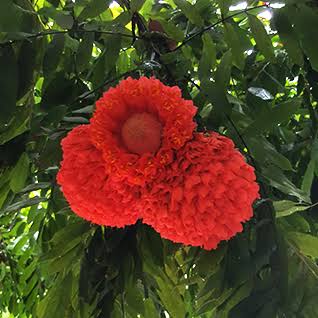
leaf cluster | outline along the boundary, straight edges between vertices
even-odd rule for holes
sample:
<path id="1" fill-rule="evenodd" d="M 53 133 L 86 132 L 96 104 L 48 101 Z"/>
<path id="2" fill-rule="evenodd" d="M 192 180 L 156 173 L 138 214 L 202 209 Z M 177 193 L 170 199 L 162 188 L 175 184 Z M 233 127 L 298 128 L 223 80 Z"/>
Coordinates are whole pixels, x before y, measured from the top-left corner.
<path id="1" fill-rule="evenodd" d="M 0 315 L 7 317 L 131 318 L 135 317 L 210 318 L 284 318 L 318 318 L 317 284 L 318 276 L 318 206 L 318 121 L 317 112 L 318 90 L 318 43 L 315 38 L 318 27 L 318 7 L 316 1 L 290 0 L 268 3 L 250 0 L 243 3 L 236 0 L 117 0 L 1 0 L 0 6 Z M 138 77 L 142 75 L 155 76 L 168 85 L 179 85 L 185 98 L 193 100 L 198 109 L 196 120 L 200 131 L 213 130 L 230 137 L 256 170 L 262 199 L 255 204 L 254 217 L 244 225 L 244 232 L 210 252 L 169 242 L 160 238 L 152 229 L 138 223 L 125 229 L 114 229 L 92 225 L 76 217 L 70 210 L 55 180 L 61 158 L 60 140 L 75 126 L 88 123 L 96 101 L 103 92 L 127 76 Z"/>

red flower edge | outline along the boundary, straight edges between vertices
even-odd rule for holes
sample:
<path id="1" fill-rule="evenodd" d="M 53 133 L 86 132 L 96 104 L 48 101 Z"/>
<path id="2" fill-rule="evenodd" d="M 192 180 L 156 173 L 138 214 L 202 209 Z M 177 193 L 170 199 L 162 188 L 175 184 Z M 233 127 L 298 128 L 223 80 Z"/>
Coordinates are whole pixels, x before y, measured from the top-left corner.
<path id="1" fill-rule="evenodd" d="M 62 140 L 63 160 L 57 176 L 57 180 L 72 210 L 79 216 L 87 220 L 97 224 L 118 227 L 123 227 L 130 224 L 134 224 L 140 216 L 138 206 L 140 199 L 140 190 L 138 186 L 130 185 L 123 183 L 119 183 L 114 180 L 107 174 L 102 154 L 92 143 L 90 137 L 90 125 L 83 125 L 75 128 Z"/>
<path id="2" fill-rule="evenodd" d="M 243 156 L 234 147 L 232 140 L 213 132 L 208 137 L 201 133 L 196 133 L 193 140 L 188 142 L 184 147 L 177 152 L 175 161 L 169 167 L 159 180 L 148 186 L 148 192 L 143 199 L 143 222 L 153 227 L 162 237 L 176 242 L 194 246 L 200 246 L 208 250 L 216 248 L 220 241 L 229 239 L 242 230 L 242 223 L 250 219 L 253 213 L 252 204 L 259 196 L 259 188 L 255 180 L 254 169 L 246 163 Z"/>

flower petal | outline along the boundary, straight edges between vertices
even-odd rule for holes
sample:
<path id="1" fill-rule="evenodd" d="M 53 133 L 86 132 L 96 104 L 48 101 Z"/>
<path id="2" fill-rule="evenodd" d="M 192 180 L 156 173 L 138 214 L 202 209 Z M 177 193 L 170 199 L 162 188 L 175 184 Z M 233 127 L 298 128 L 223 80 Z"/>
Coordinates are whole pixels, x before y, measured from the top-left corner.
<path id="1" fill-rule="evenodd" d="M 121 227 L 135 223 L 139 217 L 138 208 L 140 193 L 138 186 L 131 186 L 113 179 L 106 173 L 105 166 L 101 153 L 92 143 L 90 139 L 90 125 L 83 125 L 75 128 L 62 140 L 63 158 L 60 171 L 57 176 L 57 181 L 61 186 L 65 197 L 69 203 L 72 210 L 81 217 L 94 223 L 108 226 Z"/>
<path id="2" fill-rule="evenodd" d="M 165 175 L 148 188 L 148 194 L 145 194 L 145 205 L 143 211 L 143 222 L 149 224 L 163 237 L 173 241 L 194 246 L 201 246 L 207 249 L 215 249 L 221 240 L 228 240 L 243 229 L 242 224 L 253 216 L 252 204 L 259 196 L 253 168 L 246 163 L 243 156 L 235 149 L 232 140 L 213 132 L 209 137 L 197 132 L 193 141 L 189 141 L 184 147 L 177 152 L 175 161 L 168 167 Z"/>
<path id="3" fill-rule="evenodd" d="M 140 79 L 136 79 L 128 78 L 120 82 L 117 87 L 109 89 L 96 103 L 96 110 L 91 120 L 92 136 L 92 140 L 95 146 L 103 153 L 103 157 L 106 163 L 106 169 L 109 174 L 114 174 L 127 180 L 133 184 L 143 185 L 148 181 L 156 178 L 163 166 L 170 163 L 171 151 L 176 150 L 183 146 L 191 138 L 196 125 L 193 120 L 193 118 L 197 110 L 192 101 L 184 100 L 178 87 L 170 87 L 166 86 L 158 80 L 154 78 L 141 77 Z M 147 114 L 156 119 L 161 127 L 161 142 L 156 142 L 154 147 L 145 147 L 145 149 L 156 149 L 156 152 L 148 152 L 142 153 L 140 145 L 126 147 L 125 142 L 126 138 L 122 138 L 122 128 L 125 123 L 136 114 Z M 138 149 L 137 153 L 132 153 L 133 149 Z M 148 136 L 151 139 L 157 136 Z"/>

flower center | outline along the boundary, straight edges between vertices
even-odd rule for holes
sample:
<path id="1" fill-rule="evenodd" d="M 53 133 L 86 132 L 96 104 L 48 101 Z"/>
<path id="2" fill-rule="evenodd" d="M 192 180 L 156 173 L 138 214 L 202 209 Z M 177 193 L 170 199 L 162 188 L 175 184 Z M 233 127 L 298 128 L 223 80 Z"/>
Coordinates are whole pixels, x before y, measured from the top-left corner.
<path id="1" fill-rule="evenodd" d="M 121 136 L 124 143 L 126 147 L 129 151 L 140 155 L 147 152 L 155 152 L 160 148 L 161 138 L 162 126 L 155 116 L 145 112 L 143 113 L 138 113 L 134 114 L 125 121 L 122 127 L 121 132 Z"/>

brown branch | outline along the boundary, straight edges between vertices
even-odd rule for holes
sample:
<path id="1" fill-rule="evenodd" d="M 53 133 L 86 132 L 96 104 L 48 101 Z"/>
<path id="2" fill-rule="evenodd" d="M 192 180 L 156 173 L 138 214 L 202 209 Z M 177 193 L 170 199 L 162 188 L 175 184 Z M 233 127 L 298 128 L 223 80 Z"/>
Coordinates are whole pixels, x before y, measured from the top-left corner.
<path id="1" fill-rule="evenodd" d="M 93 94 L 105 86 L 112 83 L 113 82 L 129 75 L 139 70 L 139 68 L 135 68 L 135 69 L 128 71 L 108 80 L 106 80 L 94 89 L 83 94 L 75 99 L 70 105 L 73 105 L 79 102 L 80 102 L 86 98 L 90 95 Z"/>
<path id="2" fill-rule="evenodd" d="M 231 118 L 228 114 L 224 113 L 225 116 L 228 121 L 234 130 L 242 144 L 245 149 L 246 147 L 247 153 L 247 155 L 249 158 L 256 171 L 261 175 L 262 175 L 254 157 L 253 157 L 251 152 L 245 140 L 237 127 Z M 201 91 L 201 86 L 196 83 L 195 82 L 192 78 L 188 77 L 187 79 L 200 91 Z"/>
<path id="3" fill-rule="evenodd" d="M 71 30 L 67 29 L 69 30 L 62 30 L 44 31 L 33 34 L 28 35 L 20 39 L 11 40 L 5 41 L 7 42 L 0 43 L 0 45 L 6 45 L 11 44 L 25 40 L 29 40 L 42 37 L 59 34 L 66 34 L 71 32 L 86 33 L 95 33 L 100 34 L 115 35 L 119 35 L 119 36 L 132 38 L 134 37 L 130 34 L 123 33 L 119 32 L 106 31 L 98 30 Z M 136 38 L 141 39 L 140 35 L 135 37 Z"/>
<path id="4" fill-rule="evenodd" d="M 216 22 L 210 25 L 205 27 L 199 31 L 191 35 L 187 38 L 178 46 L 173 50 L 171 51 L 173 52 L 179 49 L 192 40 L 196 37 L 201 35 L 207 31 L 213 28 L 219 24 L 221 24 L 226 21 L 231 19 L 236 16 L 244 13 L 248 13 L 250 11 L 261 8 L 270 8 L 270 6 L 267 2 L 267 4 L 265 4 L 253 7 L 247 8 L 241 11 L 237 12 L 233 14 L 223 18 Z"/>
<path id="5" fill-rule="evenodd" d="M 6 45 L 18 42 L 25 40 L 29 40 L 41 37 L 58 34 L 66 34 L 70 32 L 97 33 L 101 34 L 116 35 L 136 39 L 145 39 L 144 37 L 135 35 L 118 32 L 107 31 L 97 30 L 73 30 L 70 29 L 66 30 L 60 30 L 44 31 L 33 34 L 31 34 L 20 39 L 11 40 L 5 41 L 7 42 L 0 43 L 1 46 Z M 241 11 L 237 12 L 218 21 L 210 25 L 205 27 L 201 30 L 190 36 L 186 39 L 178 46 L 174 50 L 170 51 L 173 52 L 179 49 L 183 46 L 189 42 L 194 38 L 201 35 L 205 32 L 209 30 L 217 25 L 222 23 L 234 17 L 243 13 L 246 13 L 253 10 L 261 8 L 270 8 L 270 4 L 263 4 L 265 5 L 254 6 L 256 7 L 247 8 Z"/>

